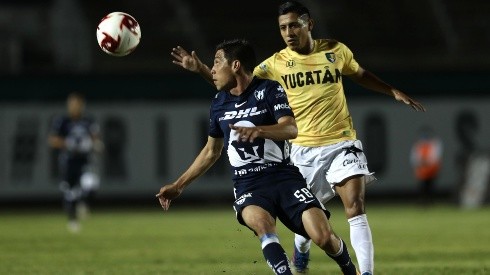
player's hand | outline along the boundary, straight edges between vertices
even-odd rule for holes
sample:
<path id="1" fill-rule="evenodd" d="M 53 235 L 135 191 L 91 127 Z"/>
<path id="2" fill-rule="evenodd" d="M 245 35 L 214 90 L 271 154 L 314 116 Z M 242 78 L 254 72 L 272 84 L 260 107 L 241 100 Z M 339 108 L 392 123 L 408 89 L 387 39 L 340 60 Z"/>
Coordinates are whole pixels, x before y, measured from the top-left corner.
<path id="1" fill-rule="evenodd" d="M 156 196 L 159 200 L 160 205 L 161 205 L 164 210 L 168 210 L 170 206 L 171 200 L 177 198 L 182 192 L 182 190 L 178 188 L 176 184 L 171 184 L 163 186 L 160 190 L 160 191 Z"/>
<path id="2" fill-rule="evenodd" d="M 172 62 L 173 63 L 182 67 L 183 68 L 192 72 L 199 73 L 201 69 L 202 66 L 204 65 L 198 57 L 195 51 L 192 51 L 190 55 L 185 49 L 180 46 L 175 47 L 177 48 L 173 48 L 171 54 L 174 59 Z"/>
<path id="3" fill-rule="evenodd" d="M 260 137 L 261 130 L 259 128 L 255 127 L 245 127 L 235 126 L 231 124 L 229 124 L 229 126 L 233 131 L 234 129 L 239 138 L 242 142 L 247 142 L 248 140 L 251 144 L 257 137 Z"/>
<path id="4" fill-rule="evenodd" d="M 408 96 L 404 93 L 398 90 L 394 90 L 393 93 L 396 100 L 399 101 L 403 102 L 408 105 L 410 105 L 413 109 L 417 111 L 421 111 L 425 112 L 426 110 L 424 106 L 420 103 L 414 100 Z"/>

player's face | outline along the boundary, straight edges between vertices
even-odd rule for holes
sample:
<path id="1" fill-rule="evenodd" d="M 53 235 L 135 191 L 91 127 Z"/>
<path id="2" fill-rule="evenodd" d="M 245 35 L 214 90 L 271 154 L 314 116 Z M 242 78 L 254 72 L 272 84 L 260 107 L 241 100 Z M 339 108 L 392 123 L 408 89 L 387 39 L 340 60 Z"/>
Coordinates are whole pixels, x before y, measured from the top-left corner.
<path id="1" fill-rule="evenodd" d="M 68 113 L 70 117 L 78 118 L 82 115 L 85 105 L 85 103 L 83 99 L 76 97 L 69 97 L 67 101 L 67 105 Z"/>
<path id="2" fill-rule="evenodd" d="M 213 77 L 213 82 L 218 90 L 221 91 L 225 90 L 229 90 L 236 86 L 236 81 L 234 76 L 234 72 L 231 66 L 228 61 L 225 57 L 223 50 L 218 50 L 215 55 L 214 62 L 213 66 L 211 70 L 211 73 Z"/>
<path id="3" fill-rule="evenodd" d="M 312 25 L 312 21 L 308 17 L 307 15 L 300 16 L 293 12 L 282 15 L 278 17 L 280 32 L 282 37 L 288 48 L 299 53 L 306 54 L 310 52 L 311 37 L 310 33 Z"/>

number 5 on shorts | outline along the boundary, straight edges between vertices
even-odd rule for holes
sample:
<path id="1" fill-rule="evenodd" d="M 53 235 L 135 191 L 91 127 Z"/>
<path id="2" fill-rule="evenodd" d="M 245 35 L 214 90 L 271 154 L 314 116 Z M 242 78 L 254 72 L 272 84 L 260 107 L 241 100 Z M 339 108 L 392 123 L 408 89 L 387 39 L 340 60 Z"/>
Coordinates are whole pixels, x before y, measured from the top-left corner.
<path id="1" fill-rule="evenodd" d="M 310 191 L 306 188 L 302 188 L 302 189 L 295 191 L 294 195 L 298 198 L 300 202 L 304 202 L 305 201 L 309 198 L 310 199 L 314 197 Z"/>

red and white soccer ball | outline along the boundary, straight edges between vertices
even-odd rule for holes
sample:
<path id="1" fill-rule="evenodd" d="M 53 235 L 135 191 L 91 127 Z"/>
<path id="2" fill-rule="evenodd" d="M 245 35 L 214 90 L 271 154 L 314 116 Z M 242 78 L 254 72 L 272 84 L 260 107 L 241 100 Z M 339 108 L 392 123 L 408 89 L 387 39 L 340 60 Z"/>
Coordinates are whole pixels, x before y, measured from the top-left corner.
<path id="1" fill-rule="evenodd" d="M 96 32 L 98 43 L 101 49 L 108 54 L 114 56 L 124 56 L 134 51 L 140 42 L 141 34 L 140 27 L 136 19 L 127 13 L 119 12 L 113 12 L 102 18 L 99 24 Z"/>

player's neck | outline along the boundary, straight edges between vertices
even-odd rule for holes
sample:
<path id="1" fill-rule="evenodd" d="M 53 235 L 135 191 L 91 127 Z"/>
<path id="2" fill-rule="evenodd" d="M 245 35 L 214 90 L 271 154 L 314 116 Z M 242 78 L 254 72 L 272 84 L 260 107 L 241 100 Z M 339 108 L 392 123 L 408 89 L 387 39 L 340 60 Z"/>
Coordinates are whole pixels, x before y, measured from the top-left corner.
<path id="1" fill-rule="evenodd" d="M 251 74 L 240 74 L 236 79 L 237 83 L 236 87 L 232 88 L 230 91 L 231 94 L 237 96 L 241 95 L 248 87 L 252 81 L 253 79 L 253 75 Z"/>
<path id="2" fill-rule="evenodd" d="M 307 55 L 314 51 L 315 42 L 311 37 L 308 39 L 308 43 L 303 48 L 296 50 L 297 53 L 303 55 Z"/>

